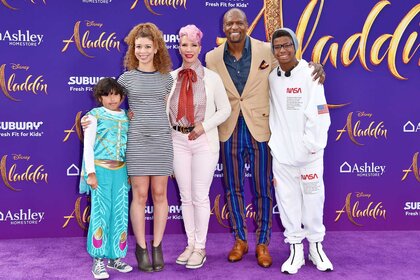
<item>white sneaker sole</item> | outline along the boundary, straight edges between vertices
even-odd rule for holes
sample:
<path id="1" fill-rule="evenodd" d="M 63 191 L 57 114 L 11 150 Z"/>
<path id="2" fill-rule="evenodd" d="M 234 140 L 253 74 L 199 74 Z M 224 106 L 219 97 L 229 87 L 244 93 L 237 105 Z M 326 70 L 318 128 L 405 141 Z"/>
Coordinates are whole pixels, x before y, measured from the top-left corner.
<path id="1" fill-rule="evenodd" d="M 197 269 L 202 267 L 206 260 L 206 257 L 204 257 L 201 263 L 196 265 L 188 265 L 187 263 L 186 268 L 191 269 Z"/>
<path id="2" fill-rule="evenodd" d="M 314 258 L 309 254 L 308 257 L 311 262 L 316 266 L 318 270 L 326 272 L 331 271 L 333 271 L 333 267 L 332 266 L 330 267 L 324 268 L 318 265 Z"/>
<path id="3" fill-rule="evenodd" d="M 93 270 L 92 273 L 95 279 L 109 279 L 109 275 L 97 275 L 93 273 Z"/>
<path id="4" fill-rule="evenodd" d="M 182 265 L 186 265 L 187 263 L 187 261 L 178 260 L 177 258 L 176 262 L 177 264 Z"/>
<path id="5" fill-rule="evenodd" d="M 107 269 L 108 268 L 119 271 L 119 272 L 123 273 L 127 273 L 132 271 L 133 269 L 131 266 L 128 268 L 124 270 L 117 269 L 117 268 L 110 266 L 107 265 Z"/>
<path id="6" fill-rule="evenodd" d="M 292 270 L 294 269 L 283 269 L 282 267 L 281 271 L 282 273 L 295 274 L 297 273 L 300 268 L 304 265 L 305 265 L 305 260 L 304 260 L 295 268 L 297 269 Z"/>

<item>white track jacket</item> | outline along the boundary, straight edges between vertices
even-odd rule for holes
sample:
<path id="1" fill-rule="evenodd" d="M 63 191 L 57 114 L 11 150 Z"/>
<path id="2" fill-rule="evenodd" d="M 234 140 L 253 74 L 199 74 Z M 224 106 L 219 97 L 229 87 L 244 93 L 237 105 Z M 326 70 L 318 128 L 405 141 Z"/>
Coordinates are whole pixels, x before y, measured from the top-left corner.
<path id="1" fill-rule="evenodd" d="M 331 121 L 325 97 L 323 85 L 318 84 L 318 81 L 313 81 L 311 75 L 313 68 L 309 68 L 307 62 L 302 59 L 299 63 L 291 72 L 291 77 L 285 77 L 285 72 L 280 69 L 282 75 L 278 77 L 277 68 L 273 69 L 269 76 L 270 94 L 270 107 L 269 122 L 271 133 L 271 137 L 269 143 L 273 157 L 280 163 L 297 167 L 301 167 L 318 159 L 323 157 L 323 152 L 327 143 L 328 131 Z"/>

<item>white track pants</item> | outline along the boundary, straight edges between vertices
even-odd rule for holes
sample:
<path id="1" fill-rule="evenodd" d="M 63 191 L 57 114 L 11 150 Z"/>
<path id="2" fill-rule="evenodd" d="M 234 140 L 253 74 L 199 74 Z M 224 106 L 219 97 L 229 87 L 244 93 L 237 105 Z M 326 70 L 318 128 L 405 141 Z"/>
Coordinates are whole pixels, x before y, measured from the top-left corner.
<path id="1" fill-rule="evenodd" d="M 296 243 L 301 243 L 304 238 L 307 238 L 309 242 L 322 242 L 325 234 L 325 228 L 323 224 L 324 191 L 323 172 L 323 158 L 302 167 L 295 167 L 279 163 L 274 157 L 273 160 L 273 172 L 275 183 L 275 193 L 281 220 L 285 230 L 284 234 L 286 238 L 285 242 L 293 244 Z"/>

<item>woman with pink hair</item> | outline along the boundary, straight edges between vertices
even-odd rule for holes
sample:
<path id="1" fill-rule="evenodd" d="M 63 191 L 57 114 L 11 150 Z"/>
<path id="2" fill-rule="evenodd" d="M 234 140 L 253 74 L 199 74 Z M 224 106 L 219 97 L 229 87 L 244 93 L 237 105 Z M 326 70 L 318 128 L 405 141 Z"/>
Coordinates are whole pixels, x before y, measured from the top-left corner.
<path id="1" fill-rule="evenodd" d="M 231 109 L 223 83 L 218 74 L 203 66 L 198 58 L 201 48 L 202 32 L 194 25 L 187 25 L 179 30 L 179 49 L 182 59 L 182 66 L 171 72 L 175 84 L 169 96 L 167 110 L 172 128 L 172 135 L 174 150 L 174 172 L 181 196 L 183 220 L 187 237 L 187 246 L 177 259 L 176 262 L 189 268 L 194 269 L 202 267 L 206 259 L 205 246 L 210 216 L 210 205 L 209 192 L 219 155 L 219 140 L 217 127 L 229 117 Z"/>

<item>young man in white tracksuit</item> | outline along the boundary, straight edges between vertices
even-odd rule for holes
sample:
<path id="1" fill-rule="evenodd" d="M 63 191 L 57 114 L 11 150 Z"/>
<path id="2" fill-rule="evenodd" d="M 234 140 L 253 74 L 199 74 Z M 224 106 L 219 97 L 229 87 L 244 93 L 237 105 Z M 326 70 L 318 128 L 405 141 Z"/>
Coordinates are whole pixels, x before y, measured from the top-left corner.
<path id="1" fill-rule="evenodd" d="M 273 158 L 273 170 L 276 199 L 279 206 L 280 217 L 285 230 L 285 242 L 290 243 L 290 257 L 282 264 L 281 271 L 290 274 L 295 274 L 305 262 L 303 246 L 302 242 L 305 237 L 309 242 L 309 258 L 320 271 L 332 271 L 333 267 L 330 261 L 323 251 L 321 243 L 325 234 L 325 228 L 323 224 L 324 191 L 323 172 L 323 159 L 324 149 L 327 143 L 328 129 L 330 125 L 330 118 L 322 84 L 312 80 L 310 68 L 305 60 L 297 60 L 295 53 L 298 45 L 295 33 L 286 27 L 274 31 L 272 38 L 272 50 L 280 65 L 269 74 L 270 94 L 270 110 L 269 121 L 271 133 L 269 144 Z"/>

